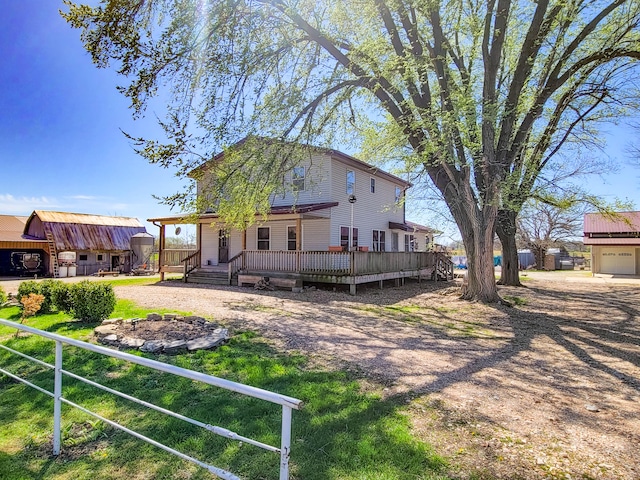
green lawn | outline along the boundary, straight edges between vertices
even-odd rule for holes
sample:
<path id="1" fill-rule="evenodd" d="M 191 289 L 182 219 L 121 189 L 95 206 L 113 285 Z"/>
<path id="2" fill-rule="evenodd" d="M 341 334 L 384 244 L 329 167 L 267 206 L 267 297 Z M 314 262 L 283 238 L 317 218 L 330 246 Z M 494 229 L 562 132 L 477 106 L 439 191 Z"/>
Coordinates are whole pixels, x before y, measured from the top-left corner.
<path id="1" fill-rule="evenodd" d="M 219 349 L 175 356 L 160 356 L 158 360 L 303 399 L 306 407 L 293 413 L 292 458 L 292 479 L 310 480 L 345 479 L 424 479 L 443 478 L 444 462 L 429 446 L 413 438 L 403 402 L 382 399 L 376 391 L 362 389 L 356 378 L 344 372 L 323 371 L 310 368 L 304 356 L 281 354 L 252 332 L 243 332 Z M 200 479 L 213 478 L 208 472 L 114 429 L 71 407 L 63 406 L 63 454 L 58 458 L 51 457 L 53 399 L 0 374 L 0 476 L 3 480 L 50 479 Z M 221 390 L 85 351 L 65 347 L 65 369 L 166 408 L 214 425 L 218 425 L 270 444 L 279 445 L 281 407 Z M 185 453 L 249 479 L 278 479 L 278 455 L 227 440 L 175 419 L 168 418 L 66 377 L 63 395 L 71 400 Z M 94 326 L 56 314 L 29 319 L 27 323 L 33 327 L 84 340 L 88 339 Z M 24 334 L 15 340 L 12 329 L 0 326 L 0 342 L 48 362 L 53 363 L 53 346 L 51 342 Z M 22 376 L 47 389 L 52 389 L 52 372 L 0 350 L 0 366 Z M 145 312 L 130 302 L 120 301 L 112 317 L 142 316 Z M 18 308 L 0 308 L 0 318 L 19 319 Z"/>

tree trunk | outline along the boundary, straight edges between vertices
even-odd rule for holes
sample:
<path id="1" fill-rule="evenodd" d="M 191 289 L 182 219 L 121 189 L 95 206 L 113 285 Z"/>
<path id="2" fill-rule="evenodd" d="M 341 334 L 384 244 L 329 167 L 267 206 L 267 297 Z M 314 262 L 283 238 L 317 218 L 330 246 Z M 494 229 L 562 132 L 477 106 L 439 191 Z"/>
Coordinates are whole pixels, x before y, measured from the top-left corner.
<path id="1" fill-rule="evenodd" d="M 516 221 L 515 223 L 516 216 L 515 212 L 501 210 L 498 215 L 498 219 L 496 228 L 496 232 L 502 244 L 502 257 L 501 276 L 498 284 L 503 285 L 522 287 L 522 285 L 519 279 L 519 264 L 516 240 Z"/>
<path id="2" fill-rule="evenodd" d="M 496 217 L 495 212 L 489 211 L 478 211 L 475 205 L 469 205 L 464 210 L 460 204 L 455 207 L 451 209 L 461 233 L 467 257 L 467 281 L 463 289 L 462 298 L 468 300 L 474 300 L 486 303 L 494 303 L 503 301 L 498 294 L 493 259 L 493 241 L 495 229 Z"/>

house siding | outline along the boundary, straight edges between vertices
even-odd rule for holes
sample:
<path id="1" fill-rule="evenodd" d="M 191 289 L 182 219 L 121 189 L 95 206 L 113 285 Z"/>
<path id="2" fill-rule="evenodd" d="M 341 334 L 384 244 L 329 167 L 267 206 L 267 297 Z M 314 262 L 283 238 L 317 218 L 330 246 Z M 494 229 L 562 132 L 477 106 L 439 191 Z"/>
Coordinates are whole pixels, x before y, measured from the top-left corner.
<path id="1" fill-rule="evenodd" d="M 272 200 L 272 206 L 295 205 L 300 205 L 312 203 L 319 203 L 331 201 L 330 174 L 331 163 L 330 158 L 326 155 L 313 155 L 307 160 L 303 161 L 300 165 L 305 167 L 305 188 L 303 191 L 293 192 L 289 191 L 284 195 L 276 195 Z M 292 176 L 292 172 L 288 172 L 284 179 L 287 189 L 291 189 Z"/>
<path id="2" fill-rule="evenodd" d="M 386 250 L 391 251 L 391 232 L 389 228 L 389 222 L 404 223 L 404 208 L 395 204 L 395 188 L 404 186 L 377 175 L 373 171 L 360 169 L 348 165 L 333 159 L 332 166 L 332 201 L 336 201 L 341 204 L 331 209 L 330 240 L 330 245 L 340 245 L 340 226 L 350 227 L 351 218 L 351 205 L 348 201 L 349 196 L 346 192 L 346 176 L 348 169 L 355 172 L 355 184 L 354 193 L 357 199 L 353 206 L 353 226 L 358 229 L 358 245 L 372 248 L 373 229 L 386 231 Z M 376 178 L 375 194 L 370 192 L 370 178 Z"/>

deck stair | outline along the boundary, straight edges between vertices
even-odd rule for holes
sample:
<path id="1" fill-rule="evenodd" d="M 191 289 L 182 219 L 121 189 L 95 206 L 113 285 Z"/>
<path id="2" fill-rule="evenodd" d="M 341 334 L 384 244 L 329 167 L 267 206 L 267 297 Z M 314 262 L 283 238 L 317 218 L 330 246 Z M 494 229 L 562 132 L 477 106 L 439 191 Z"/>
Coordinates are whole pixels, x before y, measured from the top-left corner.
<path id="1" fill-rule="evenodd" d="M 51 265 L 53 269 L 53 274 L 54 278 L 59 278 L 59 265 L 56 246 L 52 233 L 46 233 L 46 239 L 48 244 L 49 252 L 49 257 Z"/>
<path id="2" fill-rule="evenodd" d="M 187 283 L 207 284 L 214 285 L 229 285 L 228 276 L 228 272 L 216 271 L 211 271 L 203 269 L 197 269 L 190 272 L 187 276 Z M 237 285 L 237 275 L 232 276 L 232 285 Z"/>

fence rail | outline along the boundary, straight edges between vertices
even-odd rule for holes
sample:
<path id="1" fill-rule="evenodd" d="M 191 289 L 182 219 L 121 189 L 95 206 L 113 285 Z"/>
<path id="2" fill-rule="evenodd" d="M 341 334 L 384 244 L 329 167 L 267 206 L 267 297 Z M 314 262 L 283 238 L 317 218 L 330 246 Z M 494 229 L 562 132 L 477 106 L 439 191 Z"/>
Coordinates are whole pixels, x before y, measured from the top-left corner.
<path id="1" fill-rule="evenodd" d="M 0 372 L 45 394 L 54 398 L 54 418 L 53 455 L 59 455 L 61 448 L 61 404 L 65 403 L 137 438 L 151 444 L 185 460 L 192 462 L 225 480 L 240 480 L 240 478 L 225 470 L 203 462 L 143 435 L 72 402 L 63 396 L 63 376 L 67 376 L 167 415 L 198 426 L 223 437 L 249 444 L 280 454 L 280 480 L 288 480 L 291 433 L 292 410 L 302 408 L 302 402 L 294 398 L 190 370 L 73 339 L 6 320 L 0 318 L 0 325 L 11 327 L 51 340 L 55 342 L 55 363 L 52 365 L 1 344 L 0 348 L 54 371 L 54 391 L 50 392 L 0 367 Z M 280 447 L 269 445 L 240 435 L 222 427 L 210 425 L 157 406 L 102 385 L 63 369 L 63 344 L 137 364 L 162 372 L 175 375 L 277 404 L 282 406 L 281 439 Z"/>

